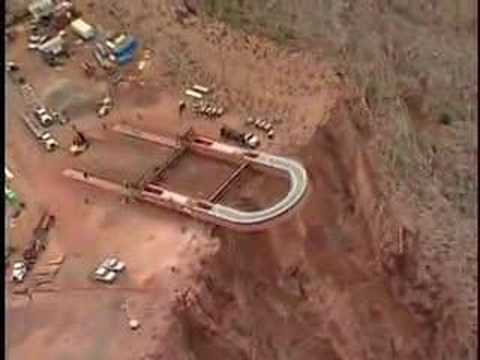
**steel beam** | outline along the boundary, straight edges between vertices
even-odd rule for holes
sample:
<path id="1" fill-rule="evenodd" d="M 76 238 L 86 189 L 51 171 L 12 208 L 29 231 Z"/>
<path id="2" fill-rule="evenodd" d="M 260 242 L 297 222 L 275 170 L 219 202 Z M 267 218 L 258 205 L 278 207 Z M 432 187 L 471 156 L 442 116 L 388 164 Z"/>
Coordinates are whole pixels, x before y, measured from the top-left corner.
<path id="1" fill-rule="evenodd" d="M 244 170 L 249 166 L 248 162 L 244 162 L 230 174 L 228 178 L 208 197 L 208 202 L 214 203 L 218 201 L 224 195 L 227 190 L 238 178 L 243 170 Z"/>

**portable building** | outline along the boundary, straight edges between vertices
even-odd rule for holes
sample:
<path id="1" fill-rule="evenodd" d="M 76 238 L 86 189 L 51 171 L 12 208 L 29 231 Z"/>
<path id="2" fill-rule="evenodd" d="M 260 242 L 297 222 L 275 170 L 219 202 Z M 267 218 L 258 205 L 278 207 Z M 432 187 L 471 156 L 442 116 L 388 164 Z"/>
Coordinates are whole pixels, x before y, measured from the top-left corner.
<path id="1" fill-rule="evenodd" d="M 71 26 L 73 31 L 84 40 L 88 40 L 92 39 L 95 35 L 95 31 L 94 27 L 87 23 L 83 20 L 83 19 L 79 18 L 71 22 Z"/>

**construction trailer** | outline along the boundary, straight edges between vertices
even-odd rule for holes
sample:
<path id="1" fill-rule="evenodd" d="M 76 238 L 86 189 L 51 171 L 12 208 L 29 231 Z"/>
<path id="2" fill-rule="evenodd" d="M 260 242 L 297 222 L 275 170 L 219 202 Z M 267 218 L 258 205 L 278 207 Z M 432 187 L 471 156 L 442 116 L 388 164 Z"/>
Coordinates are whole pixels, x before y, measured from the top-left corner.
<path id="1" fill-rule="evenodd" d="M 71 22 L 71 27 L 74 33 L 76 34 L 84 40 L 88 40 L 92 39 L 95 35 L 95 31 L 94 27 L 87 23 L 86 23 L 83 19 L 79 18 Z"/>

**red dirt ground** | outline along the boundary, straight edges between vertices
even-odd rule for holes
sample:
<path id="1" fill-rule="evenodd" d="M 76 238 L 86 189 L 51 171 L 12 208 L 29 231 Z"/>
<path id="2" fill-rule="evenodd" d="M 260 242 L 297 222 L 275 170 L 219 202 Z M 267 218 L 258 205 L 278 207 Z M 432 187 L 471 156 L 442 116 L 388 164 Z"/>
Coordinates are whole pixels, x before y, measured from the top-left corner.
<path id="1" fill-rule="evenodd" d="M 63 252 L 67 258 L 55 282 L 58 293 L 33 293 L 33 301 L 8 293 L 8 350 L 11 359 L 78 359 L 170 359 L 253 359 L 339 360 L 382 359 L 440 359 L 444 353 L 456 359 L 465 358 L 471 345 L 465 335 L 465 314 L 454 306 L 449 293 L 423 280 L 422 273 L 435 277 L 429 269 L 418 268 L 411 254 L 417 250 L 418 237 L 407 215 L 387 208 L 377 187 L 376 160 L 351 121 L 361 111 L 343 106 L 345 96 L 339 82 L 318 54 L 301 52 L 289 53 L 251 35 L 246 39 L 217 24 L 205 26 L 198 23 L 185 28 L 173 22 L 165 2 L 158 5 L 164 16 L 148 16 L 134 25 L 139 34 L 149 38 L 155 55 L 147 71 L 140 77 L 146 82 L 141 86 L 132 81 L 115 91 L 115 110 L 104 121 L 97 120 L 92 109 L 73 121 L 93 139 L 92 150 L 75 159 L 62 152 L 45 154 L 26 131 L 17 114 L 24 104 L 8 82 L 8 117 L 7 162 L 16 177 L 14 186 L 28 207 L 10 234 L 13 244 L 20 249 L 28 241 L 41 209 L 47 208 L 57 216 L 57 223 L 50 236 L 50 244 L 40 263 Z M 124 122 L 147 130 L 178 134 L 191 124 L 202 134 L 217 137 L 220 123 L 243 127 L 246 114 L 282 114 L 275 141 L 264 140 L 263 149 L 300 158 L 309 172 L 311 191 L 303 206 L 286 222 L 260 233 L 240 234 L 202 224 L 169 211 L 138 203 L 122 204 L 119 197 L 65 179 L 59 174 L 63 168 L 84 166 L 97 173 L 134 179 L 136 173 L 164 158 L 169 152 L 102 130 L 101 124 Z M 229 111 L 219 122 L 177 116 L 177 106 L 182 82 L 203 81 L 208 78 L 217 84 L 218 99 L 229 105 Z M 248 173 L 222 201 L 244 207 L 264 207 L 285 190 L 285 183 Z M 98 285 L 88 279 L 88 275 L 107 254 L 116 254 L 127 263 L 127 270 L 111 288 Z M 28 79 L 37 87 L 54 82 L 58 75 L 16 46 L 7 53 L 23 65 Z M 187 175 L 195 178 L 195 193 L 210 186 L 214 168 L 195 169 L 186 161 L 170 179 L 188 185 Z M 91 92 L 101 91 L 106 85 L 82 78 L 77 57 L 60 73 Z M 88 20 L 108 27 L 113 23 L 106 6 L 89 13 Z M 196 67 L 170 67 L 165 52 L 170 49 Z M 73 136 L 66 127 L 52 130 L 66 147 Z M 128 315 L 141 321 L 141 330 L 131 332 L 124 304 L 128 303 Z M 135 2 L 117 1 L 118 6 L 138 8 Z M 80 9 L 88 9 L 84 1 L 78 1 Z M 182 300 L 182 291 L 188 289 L 190 293 Z"/>

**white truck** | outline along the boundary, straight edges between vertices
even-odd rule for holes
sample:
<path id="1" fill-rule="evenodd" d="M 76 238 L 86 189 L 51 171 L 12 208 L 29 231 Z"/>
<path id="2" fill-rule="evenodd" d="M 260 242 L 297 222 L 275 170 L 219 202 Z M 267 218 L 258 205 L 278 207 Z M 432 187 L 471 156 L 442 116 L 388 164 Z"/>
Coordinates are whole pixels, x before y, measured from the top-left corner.
<path id="1" fill-rule="evenodd" d="M 118 259 L 114 257 L 109 257 L 104 260 L 96 270 L 94 276 L 95 280 L 106 283 L 113 283 L 119 273 L 125 270 L 126 264 Z"/>
<path id="2" fill-rule="evenodd" d="M 48 112 L 46 108 L 42 106 L 38 106 L 33 111 L 35 116 L 40 122 L 44 127 L 48 127 L 54 123 L 52 115 Z"/>
<path id="3" fill-rule="evenodd" d="M 13 264 L 13 268 L 11 276 L 11 280 L 17 282 L 22 283 L 27 273 L 27 268 L 24 262 L 22 261 L 18 261 Z"/>
<path id="4" fill-rule="evenodd" d="M 118 259 L 114 257 L 110 257 L 106 259 L 105 259 L 101 266 L 111 271 L 120 272 L 121 272 L 126 269 L 126 264 Z"/>
<path id="5" fill-rule="evenodd" d="M 113 283 L 113 282 L 116 278 L 116 272 L 112 271 L 109 270 L 103 267 L 100 267 L 96 269 L 95 274 L 95 280 L 102 282 L 109 283 Z"/>

